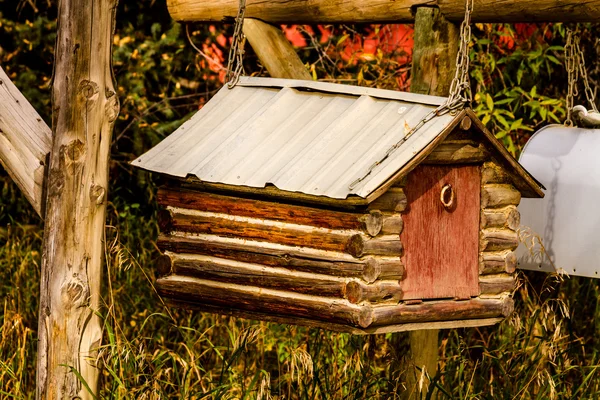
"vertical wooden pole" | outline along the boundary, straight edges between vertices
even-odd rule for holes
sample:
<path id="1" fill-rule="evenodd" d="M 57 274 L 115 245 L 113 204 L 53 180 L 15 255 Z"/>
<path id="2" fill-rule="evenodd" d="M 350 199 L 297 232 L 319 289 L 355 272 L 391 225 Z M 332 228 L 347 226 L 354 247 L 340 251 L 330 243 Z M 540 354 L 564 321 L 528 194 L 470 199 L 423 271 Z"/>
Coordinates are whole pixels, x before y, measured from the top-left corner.
<path id="1" fill-rule="evenodd" d="M 102 324 L 95 312 L 100 306 L 106 203 L 108 179 L 108 165 L 112 130 L 119 111 L 119 103 L 113 84 L 111 65 L 111 55 L 117 0 L 58 0 L 58 34 L 56 44 L 53 95 L 53 140 L 47 185 L 47 194 L 39 321 L 37 399 L 90 399 L 97 392 L 98 376 L 95 360 L 101 342 Z"/>
<path id="2" fill-rule="evenodd" d="M 416 12 L 414 30 L 414 46 L 411 79 L 411 92 L 433 95 L 448 96 L 452 79 L 456 69 L 456 56 L 458 51 L 460 31 L 459 27 L 445 19 L 437 8 L 419 7 Z M 407 388 L 404 398 L 409 399 L 425 399 L 429 388 L 429 380 L 427 376 L 432 377 L 436 374 L 438 358 L 438 344 L 439 330 L 420 330 L 409 332 L 410 355 L 406 375 Z"/>

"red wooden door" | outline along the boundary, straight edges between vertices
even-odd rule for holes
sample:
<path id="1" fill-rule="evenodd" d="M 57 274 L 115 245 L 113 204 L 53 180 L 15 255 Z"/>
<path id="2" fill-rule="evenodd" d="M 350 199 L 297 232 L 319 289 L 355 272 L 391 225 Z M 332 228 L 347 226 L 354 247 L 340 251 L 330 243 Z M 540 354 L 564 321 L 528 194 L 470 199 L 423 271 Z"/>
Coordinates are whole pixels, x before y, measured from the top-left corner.
<path id="1" fill-rule="evenodd" d="M 405 299 L 467 298 L 479 295 L 478 272 L 480 201 L 480 166 L 420 166 L 410 173 L 407 180 L 406 193 L 408 200 L 408 209 L 404 217 L 404 229 L 401 235 L 404 251 L 403 261 L 406 269 L 406 276 L 402 284 Z M 441 194 L 445 186 L 444 194 L 446 206 L 442 203 Z M 454 199 L 450 199 L 453 191 Z"/>

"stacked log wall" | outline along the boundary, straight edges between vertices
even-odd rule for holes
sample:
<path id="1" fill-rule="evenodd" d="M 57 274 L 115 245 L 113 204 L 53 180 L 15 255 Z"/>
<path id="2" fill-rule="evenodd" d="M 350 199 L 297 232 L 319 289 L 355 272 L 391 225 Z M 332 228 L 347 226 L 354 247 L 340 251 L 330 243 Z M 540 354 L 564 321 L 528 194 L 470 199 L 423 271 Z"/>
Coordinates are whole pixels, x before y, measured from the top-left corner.
<path id="1" fill-rule="evenodd" d="M 158 191 L 158 202 L 164 209 L 159 216 L 161 231 L 157 246 L 164 252 L 157 264 L 157 287 L 166 297 L 193 300 L 214 307 L 231 307 L 291 318 L 315 318 L 327 323 L 366 328 L 372 323 L 372 306 L 377 305 L 395 305 L 402 298 L 401 283 L 403 268 L 400 259 L 402 251 L 399 235 L 403 227 L 401 213 L 406 205 L 406 198 L 402 190 L 392 190 L 371 207 L 356 211 L 326 209 L 247 198 L 242 198 L 165 186 Z"/>
<path id="2" fill-rule="evenodd" d="M 516 285 L 516 278 L 515 274 L 517 263 L 515 251 L 519 244 L 517 231 L 520 224 L 520 217 L 517 207 L 521 199 L 521 193 L 513 186 L 511 178 L 498 162 L 492 159 L 483 163 L 482 174 L 481 211 L 480 226 L 481 230 L 480 239 L 480 298 L 491 298 L 506 297 L 514 292 Z"/>

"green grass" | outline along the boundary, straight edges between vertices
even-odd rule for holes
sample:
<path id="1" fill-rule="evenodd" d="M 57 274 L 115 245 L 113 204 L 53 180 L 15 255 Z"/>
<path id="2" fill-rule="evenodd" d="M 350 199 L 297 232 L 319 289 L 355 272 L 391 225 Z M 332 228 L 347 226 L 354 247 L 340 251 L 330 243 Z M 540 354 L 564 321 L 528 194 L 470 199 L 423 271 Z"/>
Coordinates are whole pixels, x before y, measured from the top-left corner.
<path id="1" fill-rule="evenodd" d="M 355 336 L 299 327 L 252 321 L 165 307 L 153 288 L 153 261 L 158 255 L 155 244 L 157 230 L 153 207 L 110 203 L 108 215 L 104 306 L 97 311 L 104 321 L 104 340 L 99 356 L 102 373 L 100 398 L 105 399 L 381 399 L 400 398 L 404 389 L 402 374 L 408 349 L 405 335 Z M 439 372 L 433 379 L 439 398 L 464 399 L 544 399 L 597 398 L 600 388 L 598 373 L 598 325 L 596 321 L 598 292 L 597 281 L 577 278 L 564 280 L 539 274 L 521 274 L 523 283 L 516 296 L 517 311 L 512 318 L 495 327 L 443 331 L 440 340 Z M 34 398 L 38 291 L 42 229 L 12 183 L 4 175 L 2 182 L 3 201 L 0 216 L 5 221 L 11 216 L 14 222 L 0 236 L 0 293 L 2 300 L 0 351 L 0 398 Z"/>

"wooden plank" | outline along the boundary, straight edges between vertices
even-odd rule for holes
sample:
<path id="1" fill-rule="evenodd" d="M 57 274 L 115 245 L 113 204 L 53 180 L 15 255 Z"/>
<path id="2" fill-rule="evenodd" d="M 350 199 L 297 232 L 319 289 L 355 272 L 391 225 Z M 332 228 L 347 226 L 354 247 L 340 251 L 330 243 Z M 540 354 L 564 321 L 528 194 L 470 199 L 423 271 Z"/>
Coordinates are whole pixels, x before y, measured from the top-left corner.
<path id="1" fill-rule="evenodd" d="M 248 18 L 244 18 L 243 31 L 253 49 L 261 62 L 272 77 L 277 78 L 294 79 L 313 80 L 307 69 L 298 56 L 292 45 L 283 34 L 280 28 L 275 27 L 258 19 Z"/>
<path id="2" fill-rule="evenodd" d="M 167 211 L 169 215 L 168 225 L 163 222 L 163 226 L 169 226 L 171 230 L 201 234 L 207 234 L 276 243 L 285 245 L 307 247 L 318 249 L 348 253 L 360 257 L 349 250 L 356 238 L 363 238 L 363 234 L 349 230 L 336 230 L 284 223 L 276 221 L 232 215 L 199 211 L 180 208 L 169 207 Z"/>
<path id="3" fill-rule="evenodd" d="M 372 311 L 370 306 L 364 305 L 355 305 L 345 300 L 293 293 L 276 290 L 226 283 L 217 282 L 182 276 L 173 275 L 156 280 L 156 288 L 160 294 L 171 299 L 208 305 L 228 309 L 232 308 L 269 315 L 283 316 L 291 320 L 295 317 L 311 319 L 340 324 L 345 324 L 361 328 L 365 328 L 371 325 L 372 319 Z"/>
<path id="4" fill-rule="evenodd" d="M 47 156 L 50 152 L 52 144 L 52 134 L 51 130 L 32 106 L 11 81 L 4 71 L 0 66 L 0 162 L 39 215 L 43 217 L 45 201 L 44 196 L 44 184 Z"/>
<path id="5" fill-rule="evenodd" d="M 157 198 L 160 205 L 164 207 L 170 206 L 208 212 L 219 213 L 266 219 L 303 225 L 334 229 L 361 230 L 374 230 L 378 224 L 383 224 L 383 215 L 345 212 L 289 204 L 236 197 L 183 189 L 166 187 L 161 187 L 158 191 Z"/>
<path id="6" fill-rule="evenodd" d="M 516 280 L 514 276 L 500 275 L 501 276 L 483 277 L 480 280 L 480 290 L 482 296 L 489 295 L 498 295 L 504 293 L 511 293 L 515 290 L 516 286 Z"/>
<path id="7" fill-rule="evenodd" d="M 298 317 L 288 318 L 281 316 L 269 315 L 245 310 L 225 309 L 218 307 L 207 305 L 199 305 L 196 303 L 179 301 L 170 299 L 165 299 L 168 304 L 174 307 L 187 308 L 207 312 L 229 315 L 240 318 L 257 320 L 262 321 L 269 321 L 277 323 L 299 325 L 359 335 L 372 334 L 381 334 L 419 330 L 431 330 L 446 329 L 476 327 L 493 325 L 501 322 L 505 318 L 489 318 L 434 322 L 412 323 L 404 323 L 395 325 L 379 326 L 371 327 L 363 329 L 357 327 L 305 318 Z"/>
<path id="8" fill-rule="evenodd" d="M 423 164 L 480 164 L 489 158 L 489 154 L 483 145 L 477 142 L 470 140 L 446 140 L 437 147 L 431 153 L 423 162 Z"/>
<path id="9" fill-rule="evenodd" d="M 511 250 L 504 250 L 506 251 L 488 252 L 483 252 L 480 256 L 480 275 L 484 275 L 504 273 L 512 274 L 516 270 L 517 262 L 516 254 Z"/>
<path id="10" fill-rule="evenodd" d="M 101 295 L 108 179 L 108 166 L 113 126 L 119 112 L 119 100 L 114 88 L 111 66 L 111 58 L 117 0 L 60 0 L 58 4 L 58 32 L 56 42 L 53 93 L 53 123 L 54 137 L 49 167 L 44 242 L 41 272 L 39 319 L 38 328 L 37 399 L 96 399 L 99 372 L 95 361 L 101 344 L 102 322 L 97 314 L 101 307 Z M 83 378 L 92 393 L 81 384 Z"/>
<path id="11" fill-rule="evenodd" d="M 460 23 L 464 17 L 464 0 L 405 0 L 401 1 L 379 0 L 275 0 L 269 1 L 247 0 L 246 17 L 260 19 L 271 23 L 284 24 L 378 23 L 412 23 L 415 18 L 413 11 L 421 6 L 438 6 L 445 18 L 450 21 Z M 600 0 L 589 0 L 582 2 L 578 0 L 517 0 L 475 0 L 472 18 L 473 22 L 502 22 L 506 23 L 525 22 L 600 22 Z M 210 22 L 229 21 L 236 16 L 239 5 L 238 0 L 167 0 L 170 15 L 177 21 L 195 21 Z"/>
<path id="12" fill-rule="evenodd" d="M 251 241 L 242 239 L 226 238 L 213 235 L 188 235 L 180 232 L 174 235 L 159 235 L 158 246 L 161 250 L 182 253 L 194 253 L 251 263 L 284 268 L 292 270 L 340 277 L 359 278 L 368 283 L 373 282 L 378 279 L 401 279 L 404 272 L 404 266 L 400 263 L 400 258 L 376 257 L 371 256 L 359 259 L 344 253 L 280 245 L 266 242 Z"/>
<path id="13" fill-rule="evenodd" d="M 521 199 L 521 193 L 511 185 L 501 184 L 486 184 L 482 186 L 481 199 L 481 208 L 496 208 L 519 204 Z"/>
<path id="14" fill-rule="evenodd" d="M 410 212 L 404 215 L 404 229 L 400 237 L 407 251 L 403 258 L 406 269 L 406 277 L 403 283 L 404 299 L 468 298 L 479 294 L 478 278 L 479 262 L 479 249 L 480 179 L 478 166 L 419 166 L 408 177 L 407 193 Z M 451 184 L 456 196 L 454 208 L 447 210 L 440 201 L 441 190 L 447 184 Z"/>
<path id="15" fill-rule="evenodd" d="M 373 308 L 373 317 L 372 326 L 395 325 L 393 324 L 439 321 L 463 320 L 484 318 L 505 317 L 511 314 L 514 308 L 513 301 L 508 295 L 497 299 L 481 299 L 477 298 L 463 301 L 452 301 L 448 300 L 432 301 L 427 301 L 417 304 L 409 305 L 405 304 L 393 305 L 384 305 Z"/>
<path id="16" fill-rule="evenodd" d="M 520 225 L 520 215 L 516 206 L 511 205 L 498 209 L 483 209 L 481 213 L 480 223 L 481 229 L 490 228 L 507 228 L 516 231 Z"/>
<path id="17" fill-rule="evenodd" d="M 514 231 L 508 229 L 488 228 L 481 231 L 480 247 L 482 251 L 490 251 L 515 250 L 519 243 L 518 234 Z"/>

